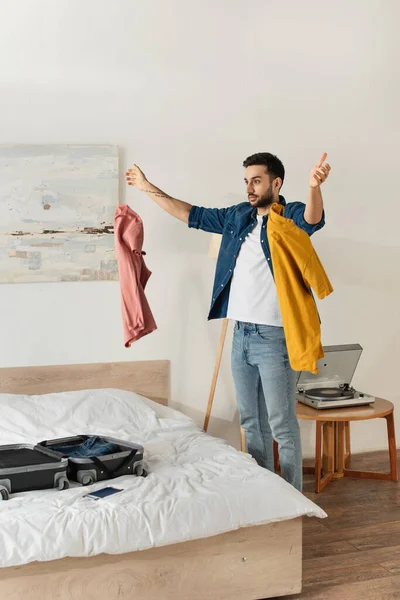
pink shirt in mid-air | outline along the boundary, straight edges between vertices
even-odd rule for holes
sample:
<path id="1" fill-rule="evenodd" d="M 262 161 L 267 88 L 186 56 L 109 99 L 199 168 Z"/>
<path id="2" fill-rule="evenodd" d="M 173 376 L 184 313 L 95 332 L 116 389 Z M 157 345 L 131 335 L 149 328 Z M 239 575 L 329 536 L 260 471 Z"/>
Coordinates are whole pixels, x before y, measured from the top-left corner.
<path id="1" fill-rule="evenodd" d="M 114 232 L 120 282 L 122 314 L 125 347 L 130 347 L 131 343 L 152 332 L 157 329 L 156 324 L 144 292 L 145 287 L 151 274 L 144 261 L 145 254 L 142 250 L 144 237 L 143 221 L 128 205 L 119 205 L 116 210 L 114 221 Z"/>

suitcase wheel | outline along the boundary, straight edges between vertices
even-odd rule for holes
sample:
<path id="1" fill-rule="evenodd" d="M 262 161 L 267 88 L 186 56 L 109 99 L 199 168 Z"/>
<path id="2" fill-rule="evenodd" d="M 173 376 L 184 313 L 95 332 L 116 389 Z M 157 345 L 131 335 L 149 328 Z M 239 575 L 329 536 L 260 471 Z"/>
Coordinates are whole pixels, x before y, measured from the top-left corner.
<path id="1" fill-rule="evenodd" d="M 65 477 L 60 477 L 60 479 L 58 481 L 58 489 L 61 490 L 65 490 L 69 488 L 70 486 L 69 480 L 64 476 Z"/>
<path id="2" fill-rule="evenodd" d="M 90 485 L 94 483 L 94 479 L 92 475 L 90 474 L 84 474 L 81 479 L 81 484 L 85 486 Z"/>
<path id="3" fill-rule="evenodd" d="M 134 470 L 134 474 L 137 476 L 147 477 L 148 472 L 144 469 L 143 465 L 140 464 L 136 466 Z"/>
<path id="4" fill-rule="evenodd" d="M 9 498 L 9 493 L 6 487 L 1 485 L 0 488 L 0 500 L 8 500 Z"/>

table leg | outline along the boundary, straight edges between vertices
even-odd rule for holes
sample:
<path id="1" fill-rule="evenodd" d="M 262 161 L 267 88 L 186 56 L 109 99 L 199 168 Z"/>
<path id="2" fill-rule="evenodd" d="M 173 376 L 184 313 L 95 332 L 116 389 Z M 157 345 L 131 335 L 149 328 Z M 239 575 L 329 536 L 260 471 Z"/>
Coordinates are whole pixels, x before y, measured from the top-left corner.
<path id="1" fill-rule="evenodd" d="M 345 422 L 338 421 L 340 422 L 335 422 L 335 472 L 334 477 L 335 479 L 344 477 L 345 461 Z"/>
<path id="2" fill-rule="evenodd" d="M 304 460 L 303 463 L 303 475 L 307 474 L 311 475 L 315 475 L 316 473 L 316 467 L 315 458 L 314 461 L 314 466 L 310 465 L 304 465 Z M 317 456 L 317 446 L 316 444 L 315 457 Z"/>
<path id="3" fill-rule="evenodd" d="M 350 432 L 350 425 L 349 421 L 346 421 L 345 424 L 345 465 L 346 467 L 351 457 L 351 453 Z"/>
<path id="4" fill-rule="evenodd" d="M 334 454 L 334 432 L 333 423 L 317 421 L 316 424 L 316 437 L 315 460 L 315 492 L 320 493 L 333 478 Z M 321 449 L 322 451 L 321 445 L 323 445 L 323 451 L 324 457 L 322 462 Z M 323 464 L 324 466 L 324 472 L 327 468 L 328 472 L 323 473 Z"/>
<path id="5" fill-rule="evenodd" d="M 322 467 L 321 462 L 321 451 L 322 433 L 323 423 L 320 421 L 316 421 L 316 435 L 315 458 L 315 492 L 318 493 L 321 491 L 321 471 Z"/>
<path id="6" fill-rule="evenodd" d="M 323 428 L 323 472 L 326 474 L 333 473 L 334 469 L 334 422 L 325 422 Z"/>
<path id="7" fill-rule="evenodd" d="M 386 417 L 387 425 L 388 441 L 389 449 L 390 465 L 391 473 L 390 473 L 392 481 L 398 481 L 398 467 L 396 447 L 395 433 L 394 420 L 394 415 L 393 411 L 388 415 Z"/>
<path id="8" fill-rule="evenodd" d="M 355 471 L 357 470 L 344 469 L 344 476 L 348 477 L 366 479 L 387 480 L 398 481 L 398 468 L 396 450 L 394 422 L 393 410 L 390 414 L 383 417 L 381 417 L 386 419 L 387 425 L 388 441 L 390 464 L 390 473 L 367 471 Z"/>

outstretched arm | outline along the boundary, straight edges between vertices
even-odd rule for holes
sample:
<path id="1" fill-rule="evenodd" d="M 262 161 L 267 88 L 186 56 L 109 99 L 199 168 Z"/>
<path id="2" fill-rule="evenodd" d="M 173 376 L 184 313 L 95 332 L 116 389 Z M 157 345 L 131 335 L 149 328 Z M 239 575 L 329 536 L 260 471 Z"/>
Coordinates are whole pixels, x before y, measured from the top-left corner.
<path id="1" fill-rule="evenodd" d="M 324 163 L 327 157 L 327 153 L 324 153 L 319 161 L 312 170 L 310 174 L 308 197 L 304 214 L 304 218 L 307 223 L 311 225 L 315 225 L 321 221 L 323 213 L 323 200 L 320 185 L 328 178 L 331 168 L 329 164 Z"/>
<path id="2" fill-rule="evenodd" d="M 149 182 L 146 178 L 144 174 L 136 164 L 134 167 L 126 172 L 125 177 L 128 185 L 137 187 L 141 191 L 145 193 L 153 200 L 164 210 L 171 215 L 187 224 L 189 215 L 192 205 L 186 202 L 173 198 Z"/>

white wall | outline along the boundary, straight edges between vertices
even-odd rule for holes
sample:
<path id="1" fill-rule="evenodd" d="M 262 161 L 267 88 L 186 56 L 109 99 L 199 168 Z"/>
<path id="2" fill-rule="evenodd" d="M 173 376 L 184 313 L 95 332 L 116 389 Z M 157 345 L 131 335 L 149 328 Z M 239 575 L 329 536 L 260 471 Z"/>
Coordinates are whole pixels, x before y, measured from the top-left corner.
<path id="1" fill-rule="evenodd" d="M 400 16 L 398 0 L 340 0 L 332 4 L 311 0 L 268 1 L 182 0 L 84 0 L 2 0 L 0 27 L 0 143 L 108 143 L 121 145 L 123 170 L 134 161 L 141 165 L 150 180 L 179 198 L 209 206 L 222 206 L 244 200 L 242 160 L 255 151 L 277 152 L 287 168 L 286 197 L 290 200 L 306 200 L 308 170 L 325 150 L 334 170 L 324 189 L 328 226 L 313 239 L 335 287 L 335 294 L 320 304 L 325 344 L 359 342 L 366 348 L 354 382 L 365 391 L 392 399 L 397 404 L 397 430 L 400 437 L 399 346 L 400 244 L 399 240 L 400 202 L 397 187 L 400 90 L 398 79 L 399 45 L 396 27 Z M 212 285 L 213 262 L 207 258 L 208 234 L 190 231 L 164 214 L 139 192 L 122 187 L 121 194 L 144 219 L 148 265 L 154 271 L 147 292 L 160 329 L 126 351 L 122 342 L 118 283 L 97 283 L 6 285 L 0 287 L 0 366 L 9 366 L 168 358 L 172 360 L 173 402 L 202 423 L 221 323 L 206 321 Z M 224 357 L 210 431 L 237 443 L 238 424 L 229 366 L 229 346 Z M 354 428 L 353 445 L 355 451 L 383 448 L 386 442 L 383 423 L 363 423 Z M 308 426 L 303 428 L 305 454 L 312 452 L 313 432 Z"/>

